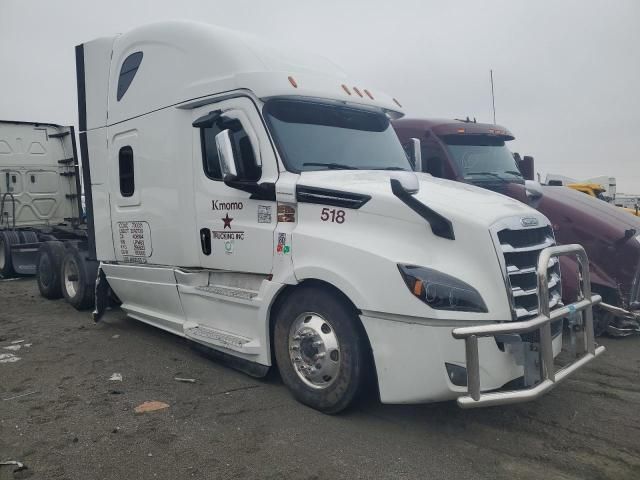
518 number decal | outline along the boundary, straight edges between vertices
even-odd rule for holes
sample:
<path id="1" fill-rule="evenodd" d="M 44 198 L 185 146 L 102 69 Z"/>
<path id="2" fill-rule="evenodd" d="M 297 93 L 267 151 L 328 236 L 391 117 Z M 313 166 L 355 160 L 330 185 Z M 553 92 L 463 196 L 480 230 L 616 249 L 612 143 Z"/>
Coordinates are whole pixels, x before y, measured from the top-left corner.
<path id="1" fill-rule="evenodd" d="M 345 219 L 345 210 L 335 209 L 323 208 L 321 212 L 321 216 L 320 217 L 322 221 L 328 221 L 340 224 L 344 223 Z"/>

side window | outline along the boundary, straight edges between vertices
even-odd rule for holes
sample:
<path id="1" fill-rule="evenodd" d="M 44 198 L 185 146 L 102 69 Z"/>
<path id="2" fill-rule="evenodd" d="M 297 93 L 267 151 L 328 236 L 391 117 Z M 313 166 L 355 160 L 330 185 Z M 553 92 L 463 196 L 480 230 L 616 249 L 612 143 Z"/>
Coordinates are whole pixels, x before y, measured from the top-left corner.
<path id="1" fill-rule="evenodd" d="M 121 68 L 118 80 L 117 91 L 117 101 L 120 101 L 126 92 L 133 80 L 141 63 L 143 56 L 143 52 L 135 52 L 128 56 L 124 61 Z"/>
<path id="2" fill-rule="evenodd" d="M 124 146 L 119 151 L 119 172 L 120 192 L 123 197 L 131 197 L 135 190 L 134 165 L 133 149 L 129 146 Z"/>
<path id="3" fill-rule="evenodd" d="M 207 177 L 214 180 L 222 180 L 222 177 L 216 145 L 215 136 L 224 129 L 229 129 L 235 155 L 238 161 L 238 174 L 241 179 L 255 181 L 260 179 L 262 172 L 261 166 L 256 164 L 256 157 L 250 140 L 241 123 L 237 120 L 227 121 L 222 129 L 218 124 L 205 128 L 201 128 L 201 140 L 203 164 L 204 171 Z"/>

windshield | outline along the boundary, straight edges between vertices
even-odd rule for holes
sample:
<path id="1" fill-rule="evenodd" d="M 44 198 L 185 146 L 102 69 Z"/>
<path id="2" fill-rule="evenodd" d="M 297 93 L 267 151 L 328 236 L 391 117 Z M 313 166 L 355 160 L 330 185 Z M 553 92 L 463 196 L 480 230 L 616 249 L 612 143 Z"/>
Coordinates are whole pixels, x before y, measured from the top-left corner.
<path id="1" fill-rule="evenodd" d="M 465 179 L 473 181 L 480 181 L 496 179 L 513 182 L 524 182 L 513 155 L 506 146 L 504 140 L 487 136 L 464 136 L 450 135 L 443 138 L 446 148 L 454 159 Z"/>
<path id="2" fill-rule="evenodd" d="M 386 115 L 379 109 L 352 107 L 337 102 L 333 103 L 306 100 L 272 99 L 265 104 L 264 110 L 266 119 L 287 169 L 294 172 L 334 169 L 412 170 L 399 140 Z"/>

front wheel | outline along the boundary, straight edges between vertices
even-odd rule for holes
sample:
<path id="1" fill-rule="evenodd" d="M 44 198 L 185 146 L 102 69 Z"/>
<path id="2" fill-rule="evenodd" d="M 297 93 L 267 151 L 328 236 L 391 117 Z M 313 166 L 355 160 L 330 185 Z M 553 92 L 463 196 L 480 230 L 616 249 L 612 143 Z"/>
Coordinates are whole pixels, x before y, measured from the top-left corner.
<path id="1" fill-rule="evenodd" d="M 283 381 L 297 400 L 325 413 L 337 413 L 348 407 L 356 398 L 362 387 L 366 374 L 366 355 L 364 334 L 357 320 L 357 314 L 353 308 L 330 291 L 320 288 L 302 286 L 291 295 L 277 313 L 274 335 L 274 345 L 277 364 Z"/>

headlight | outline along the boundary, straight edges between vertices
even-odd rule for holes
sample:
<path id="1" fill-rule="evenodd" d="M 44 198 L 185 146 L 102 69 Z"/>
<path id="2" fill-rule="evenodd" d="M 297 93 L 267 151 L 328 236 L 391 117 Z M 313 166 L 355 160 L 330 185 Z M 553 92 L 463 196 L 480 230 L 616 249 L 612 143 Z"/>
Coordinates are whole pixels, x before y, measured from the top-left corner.
<path id="1" fill-rule="evenodd" d="M 397 265 L 408 288 L 413 294 L 432 308 L 440 310 L 475 312 L 489 312 L 481 296 L 474 288 L 462 281 L 451 276 L 429 268 L 407 265 Z"/>

